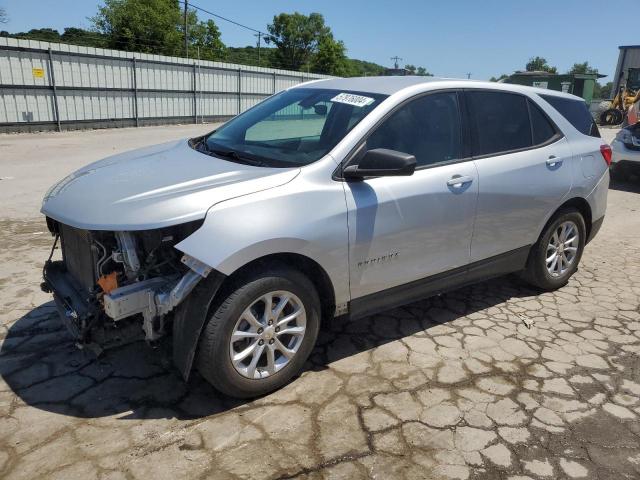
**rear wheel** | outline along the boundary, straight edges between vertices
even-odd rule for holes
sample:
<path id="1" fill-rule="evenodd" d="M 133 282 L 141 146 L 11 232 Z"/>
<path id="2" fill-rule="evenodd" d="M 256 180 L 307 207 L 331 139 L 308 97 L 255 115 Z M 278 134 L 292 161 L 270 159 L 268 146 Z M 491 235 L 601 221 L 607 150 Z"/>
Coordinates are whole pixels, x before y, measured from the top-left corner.
<path id="1" fill-rule="evenodd" d="M 552 290 L 564 286 L 577 269 L 584 248 L 586 237 L 586 229 L 584 220 L 581 214 L 575 209 L 567 209 L 559 212 L 550 220 L 536 243 L 532 248 L 524 275 L 525 280 L 535 286 L 545 290 Z"/>
<path id="2" fill-rule="evenodd" d="M 301 370 L 315 343 L 320 323 L 320 302 L 313 284 L 300 272 L 283 266 L 249 276 L 232 288 L 208 321 L 202 333 L 196 362 L 198 370 L 217 390 L 232 396 L 242 398 L 253 397 L 267 393 L 284 385 Z"/>

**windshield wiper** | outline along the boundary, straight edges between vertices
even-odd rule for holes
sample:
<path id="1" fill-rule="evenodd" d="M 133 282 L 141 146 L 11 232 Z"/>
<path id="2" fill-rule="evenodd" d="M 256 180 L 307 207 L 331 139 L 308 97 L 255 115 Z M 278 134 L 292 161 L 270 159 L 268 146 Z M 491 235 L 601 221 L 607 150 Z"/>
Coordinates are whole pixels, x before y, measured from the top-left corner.
<path id="1" fill-rule="evenodd" d="M 225 158 L 227 158 L 240 163 L 243 163 L 254 166 L 266 166 L 266 164 L 252 156 L 249 156 L 245 154 L 241 154 L 234 150 L 210 149 L 207 145 L 207 151 L 215 155 Z"/>

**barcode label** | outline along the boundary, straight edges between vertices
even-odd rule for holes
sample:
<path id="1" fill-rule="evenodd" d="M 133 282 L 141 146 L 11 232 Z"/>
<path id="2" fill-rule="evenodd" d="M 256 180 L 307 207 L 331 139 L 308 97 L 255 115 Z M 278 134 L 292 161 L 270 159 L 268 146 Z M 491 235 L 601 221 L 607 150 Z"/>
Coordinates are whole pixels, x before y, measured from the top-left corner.
<path id="1" fill-rule="evenodd" d="M 333 102 L 341 103 L 359 107 L 364 107 L 369 105 L 374 102 L 374 98 L 364 96 L 346 93 L 341 93 L 330 100 Z"/>

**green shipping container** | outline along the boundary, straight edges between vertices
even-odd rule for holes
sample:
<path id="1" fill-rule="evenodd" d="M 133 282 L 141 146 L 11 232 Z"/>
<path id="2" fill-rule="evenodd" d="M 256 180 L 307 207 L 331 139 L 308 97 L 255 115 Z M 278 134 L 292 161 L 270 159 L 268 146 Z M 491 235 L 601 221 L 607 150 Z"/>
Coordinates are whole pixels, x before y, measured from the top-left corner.
<path id="1" fill-rule="evenodd" d="M 570 93 L 583 98 L 589 104 L 592 102 L 595 83 L 597 79 L 605 77 L 605 75 L 595 74 L 553 74 L 546 72 L 537 72 L 517 72 L 502 81 L 504 83 L 518 84 L 543 88 Z"/>

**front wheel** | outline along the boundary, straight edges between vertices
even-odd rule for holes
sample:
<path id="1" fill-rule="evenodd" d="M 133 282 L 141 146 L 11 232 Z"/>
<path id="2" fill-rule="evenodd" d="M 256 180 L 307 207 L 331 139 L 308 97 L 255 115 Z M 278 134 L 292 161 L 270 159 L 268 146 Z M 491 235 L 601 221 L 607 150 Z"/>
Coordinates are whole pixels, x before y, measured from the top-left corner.
<path id="1" fill-rule="evenodd" d="M 544 290 L 553 290 L 564 286 L 577 269 L 584 249 L 586 238 L 586 229 L 584 220 L 581 214 L 575 209 L 567 209 L 559 212 L 549 221 L 536 243 L 532 248 L 523 278 L 533 285 Z"/>
<path id="2" fill-rule="evenodd" d="M 228 292 L 205 326 L 201 338 L 196 362 L 198 370 L 216 389 L 228 395 L 240 398 L 250 398 L 268 393 L 284 385 L 301 370 L 315 343 L 320 323 L 320 302 L 313 284 L 300 272 L 283 266 L 247 276 Z"/>

